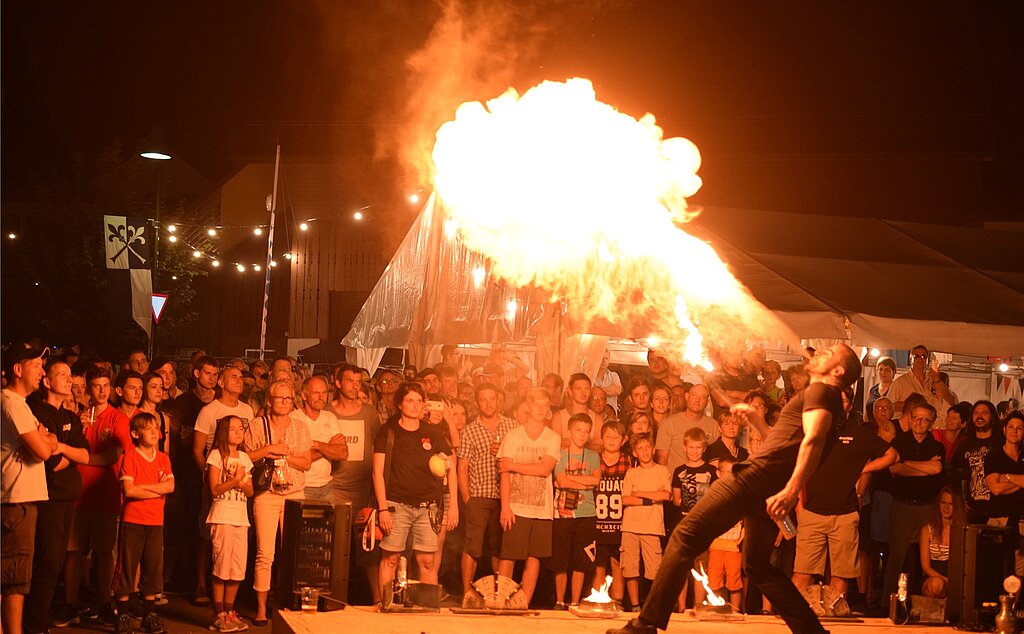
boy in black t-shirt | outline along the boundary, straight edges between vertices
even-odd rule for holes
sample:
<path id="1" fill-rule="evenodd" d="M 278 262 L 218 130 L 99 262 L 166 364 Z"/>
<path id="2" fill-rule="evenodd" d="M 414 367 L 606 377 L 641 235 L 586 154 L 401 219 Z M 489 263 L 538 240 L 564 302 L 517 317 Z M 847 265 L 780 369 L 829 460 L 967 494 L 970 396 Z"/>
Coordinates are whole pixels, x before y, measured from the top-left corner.
<path id="1" fill-rule="evenodd" d="M 671 477 L 672 495 L 672 502 L 679 510 L 682 519 L 688 513 L 704 495 L 713 482 L 718 478 L 716 468 L 704 461 L 703 455 L 705 450 L 706 436 L 702 428 L 694 426 L 684 432 L 684 448 L 686 456 L 686 462 L 675 469 Z M 694 606 L 702 605 L 705 593 L 702 585 L 694 583 Z M 679 612 L 685 611 L 687 590 L 685 584 L 678 600 Z M 706 551 L 695 558 L 695 565 L 702 565 L 706 570 L 708 563 L 708 552 Z"/>

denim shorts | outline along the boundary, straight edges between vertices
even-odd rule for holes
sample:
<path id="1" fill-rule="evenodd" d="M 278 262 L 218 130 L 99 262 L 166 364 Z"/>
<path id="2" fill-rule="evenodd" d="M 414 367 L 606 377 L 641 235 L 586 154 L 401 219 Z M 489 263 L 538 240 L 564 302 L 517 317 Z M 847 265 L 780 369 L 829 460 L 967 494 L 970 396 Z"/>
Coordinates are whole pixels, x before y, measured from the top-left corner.
<path id="1" fill-rule="evenodd" d="M 438 548 L 438 537 L 431 525 L 431 514 L 437 512 L 437 506 L 432 504 L 428 507 L 415 507 L 388 500 L 388 506 L 396 509 L 391 513 L 392 521 L 392 530 L 381 542 L 381 549 L 390 552 L 405 552 L 411 532 L 413 550 L 419 552 L 436 552 Z"/>

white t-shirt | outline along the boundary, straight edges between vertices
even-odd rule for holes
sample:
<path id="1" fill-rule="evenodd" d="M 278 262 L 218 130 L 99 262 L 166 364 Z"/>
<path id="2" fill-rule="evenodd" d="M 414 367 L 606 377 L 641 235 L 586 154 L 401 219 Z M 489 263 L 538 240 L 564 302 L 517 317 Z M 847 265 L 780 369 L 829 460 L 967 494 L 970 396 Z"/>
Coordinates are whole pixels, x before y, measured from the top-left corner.
<path id="1" fill-rule="evenodd" d="M 539 519 L 551 519 L 553 515 L 553 485 L 551 473 L 545 476 L 531 476 L 512 472 L 510 482 L 510 508 L 516 516 Z M 515 463 L 524 464 L 538 463 L 548 456 L 552 457 L 557 463 L 561 447 L 560 435 L 545 426 L 537 439 L 532 439 L 526 432 L 526 426 L 518 426 L 507 434 L 501 443 L 498 454 L 498 458 L 512 458 Z"/>
<path id="2" fill-rule="evenodd" d="M 247 507 L 247 495 L 237 488 L 232 488 L 213 499 L 210 510 L 205 522 L 209 524 L 222 524 L 236 526 L 249 526 Z M 237 457 L 228 457 L 226 469 L 219 450 L 212 448 L 207 457 L 207 466 L 217 466 L 220 470 L 221 483 L 231 479 L 229 470 L 236 462 L 250 474 L 254 465 L 246 452 L 239 451 Z"/>
<path id="3" fill-rule="evenodd" d="M 223 404 L 219 399 L 215 399 L 201 409 L 196 420 L 195 431 L 207 434 L 206 445 L 206 450 L 208 454 L 213 444 L 217 420 L 225 416 L 233 415 L 241 419 L 244 428 L 255 417 L 251 406 L 241 401 L 234 408 Z"/>
<path id="4" fill-rule="evenodd" d="M 615 372 L 608 370 L 602 379 L 597 376 L 592 377 L 592 386 L 604 389 L 617 386 L 620 388 L 622 387 L 619 375 Z M 607 402 L 618 411 L 618 396 L 607 395 Z"/>
<path id="5" fill-rule="evenodd" d="M 44 463 L 25 451 L 17 451 L 23 447 L 21 435 L 36 430 L 38 425 L 38 420 L 31 411 L 24 397 L 12 390 L 4 389 L 2 393 L 2 430 L 0 430 L 0 479 L 2 488 L 1 503 L 21 503 L 48 500 L 48 492 Z"/>
<path id="6" fill-rule="evenodd" d="M 299 420 L 305 423 L 309 431 L 311 440 L 326 443 L 337 434 L 342 433 L 342 428 L 336 416 L 331 411 L 325 410 L 321 411 L 315 421 L 308 416 L 302 408 L 290 412 L 290 417 L 295 420 Z M 325 458 L 320 458 L 312 462 L 311 468 L 306 472 L 305 487 L 321 487 L 331 483 L 333 463 Z"/>

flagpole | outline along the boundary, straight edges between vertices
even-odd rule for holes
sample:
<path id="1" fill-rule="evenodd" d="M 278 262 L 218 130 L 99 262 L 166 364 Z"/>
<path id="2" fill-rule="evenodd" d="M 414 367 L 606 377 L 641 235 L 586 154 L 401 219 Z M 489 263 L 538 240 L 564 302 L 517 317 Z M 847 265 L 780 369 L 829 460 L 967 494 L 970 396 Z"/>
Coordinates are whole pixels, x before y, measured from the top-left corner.
<path id="1" fill-rule="evenodd" d="M 269 308 L 273 251 L 273 243 L 275 227 L 275 218 L 280 160 L 280 145 L 276 145 L 273 192 L 268 201 L 267 206 L 270 216 L 267 246 L 267 254 L 265 270 L 265 283 L 262 313 L 259 359 L 264 361 L 266 346 L 266 336 Z"/>

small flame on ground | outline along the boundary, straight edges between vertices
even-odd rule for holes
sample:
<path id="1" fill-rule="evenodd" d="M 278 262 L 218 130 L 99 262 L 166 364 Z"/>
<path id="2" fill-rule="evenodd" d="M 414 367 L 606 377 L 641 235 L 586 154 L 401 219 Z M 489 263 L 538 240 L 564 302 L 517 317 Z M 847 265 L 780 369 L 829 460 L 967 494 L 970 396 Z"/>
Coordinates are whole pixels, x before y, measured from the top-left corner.
<path id="1" fill-rule="evenodd" d="M 609 594 L 609 590 L 612 584 L 612 576 L 606 576 L 606 579 L 599 589 L 592 589 L 591 593 L 583 600 L 593 603 L 610 603 L 614 601 Z"/>
<path id="2" fill-rule="evenodd" d="M 671 353 L 694 365 L 705 361 L 703 337 L 719 342 L 745 339 L 756 334 L 778 333 L 779 321 L 751 297 L 709 245 L 678 227 L 695 215 L 686 202 L 703 184 L 697 174 L 701 159 L 696 145 L 684 138 L 664 138 L 652 114 L 635 119 L 598 100 L 590 80 L 576 78 L 561 82 L 544 82 L 520 96 L 514 89 L 486 103 L 468 102 L 459 107 L 454 120 L 441 125 L 433 152 L 436 189 L 449 216 L 444 229 L 449 239 L 457 229 L 467 247 L 491 259 L 491 274 L 521 287 L 535 284 L 566 305 L 581 320 L 602 319 L 616 325 L 644 328 L 650 339 L 664 342 Z"/>
<path id="3" fill-rule="evenodd" d="M 700 581 L 706 592 L 707 597 L 704 603 L 714 606 L 724 606 L 726 603 L 725 599 L 716 595 L 714 591 L 710 588 L 708 581 L 708 577 L 704 569 L 702 564 L 699 564 L 700 572 L 695 569 L 691 570 L 691 574 L 695 580 Z"/>

